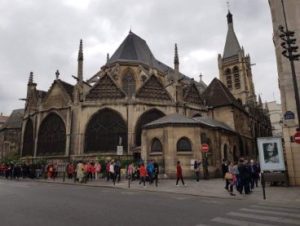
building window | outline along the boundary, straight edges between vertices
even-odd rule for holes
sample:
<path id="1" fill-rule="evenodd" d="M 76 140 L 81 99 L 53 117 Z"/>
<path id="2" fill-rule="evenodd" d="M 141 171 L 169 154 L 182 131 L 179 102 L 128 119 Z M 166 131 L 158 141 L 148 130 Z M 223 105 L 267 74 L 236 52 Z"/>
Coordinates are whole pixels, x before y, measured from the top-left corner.
<path id="1" fill-rule="evenodd" d="M 239 69 L 238 67 L 234 67 L 233 69 L 234 83 L 235 89 L 240 89 L 240 80 Z"/>
<path id="2" fill-rule="evenodd" d="M 122 80 L 122 84 L 124 92 L 128 95 L 127 96 L 131 98 L 135 92 L 135 81 L 134 76 L 130 73 L 128 73 L 124 75 Z"/>
<path id="3" fill-rule="evenodd" d="M 85 133 L 85 153 L 106 152 L 116 152 L 118 146 L 123 146 L 124 150 L 127 150 L 127 127 L 126 123 L 123 119 L 119 113 L 113 110 L 105 108 L 99 111 L 92 116 L 87 126 Z"/>
<path id="4" fill-rule="evenodd" d="M 149 123 L 162 117 L 165 116 L 162 112 L 156 109 L 152 109 L 142 114 L 138 120 L 137 123 L 135 131 L 135 142 L 136 146 L 141 146 L 141 139 L 142 131 L 142 127 L 148 123 Z"/>
<path id="5" fill-rule="evenodd" d="M 162 152 L 162 145 L 159 139 L 158 138 L 154 138 L 152 141 L 151 150 L 151 152 Z"/>
<path id="6" fill-rule="evenodd" d="M 179 139 L 177 143 L 177 152 L 191 152 L 192 150 L 192 148 L 191 143 L 189 139 L 185 137 L 183 137 Z"/>
<path id="7" fill-rule="evenodd" d="M 232 78 L 231 71 L 228 67 L 225 71 L 226 84 L 228 89 L 232 89 Z"/>
<path id="8" fill-rule="evenodd" d="M 58 115 L 54 113 L 51 113 L 43 120 L 39 129 L 38 137 L 37 150 L 37 155 L 61 155 L 65 153 L 66 143 L 66 130 L 65 125 L 63 121 Z"/>
<path id="9" fill-rule="evenodd" d="M 26 124 L 25 130 L 23 138 L 23 145 L 22 156 L 26 156 L 28 155 L 33 156 L 34 154 L 34 143 L 33 128 L 33 124 L 31 120 L 29 119 Z"/>

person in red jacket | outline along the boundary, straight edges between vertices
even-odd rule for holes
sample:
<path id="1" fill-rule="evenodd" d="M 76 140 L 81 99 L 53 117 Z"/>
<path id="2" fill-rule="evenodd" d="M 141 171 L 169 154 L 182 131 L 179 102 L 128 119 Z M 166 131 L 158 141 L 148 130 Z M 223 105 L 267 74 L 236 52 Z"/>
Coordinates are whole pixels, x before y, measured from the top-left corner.
<path id="1" fill-rule="evenodd" d="M 177 177 L 176 186 L 178 186 L 179 179 L 181 179 L 183 185 L 185 185 L 183 178 L 182 172 L 182 168 L 180 162 L 181 161 L 177 161 L 176 174 Z"/>
<path id="2" fill-rule="evenodd" d="M 146 168 L 145 167 L 143 162 L 140 166 L 139 170 L 140 174 L 140 180 L 139 184 L 141 184 L 143 182 L 144 187 L 145 186 L 145 182 L 147 174 Z"/>

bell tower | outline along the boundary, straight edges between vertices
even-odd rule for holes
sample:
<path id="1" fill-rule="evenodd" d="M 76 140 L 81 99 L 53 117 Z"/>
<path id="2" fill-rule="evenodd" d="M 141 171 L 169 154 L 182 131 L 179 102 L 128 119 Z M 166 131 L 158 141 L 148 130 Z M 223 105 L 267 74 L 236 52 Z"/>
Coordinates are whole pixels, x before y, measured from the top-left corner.
<path id="1" fill-rule="evenodd" d="M 219 54 L 218 56 L 219 78 L 223 83 L 231 92 L 243 105 L 248 104 L 256 101 L 254 86 L 252 78 L 251 64 L 251 60 L 249 54 L 245 55 L 243 47 L 241 47 L 236 36 L 233 25 L 233 17 L 230 11 L 228 11 L 227 18 L 228 29 L 226 39 L 223 55 Z"/>

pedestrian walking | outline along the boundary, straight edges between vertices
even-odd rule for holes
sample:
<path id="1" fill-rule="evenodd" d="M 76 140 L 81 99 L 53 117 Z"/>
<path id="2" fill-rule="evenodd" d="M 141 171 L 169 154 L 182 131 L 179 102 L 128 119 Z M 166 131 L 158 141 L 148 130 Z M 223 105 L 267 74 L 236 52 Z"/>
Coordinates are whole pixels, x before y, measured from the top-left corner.
<path id="1" fill-rule="evenodd" d="M 198 183 L 200 179 L 200 169 L 201 161 L 199 160 L 195 160 L 194 163 L 194 168 L 196 180 Z"/>
<path id="2" fill-rule="evenodd" d="M 159 167 L 158 163 L 155 161 L 153 162 L 154 172 L 154 177 L 155 185 L 157 188 L 158 184 L 158 181 Z"/>
<path id="3" fill-rule="evenodd" d="M 181 161 L 177 161 L 176 172 L 177 179 L 176 182 L 176 186 L 180 186 L 178 184 L 179 180 L 181 180 L 182 184 L 185 185 L 183 178 L 182 169 L 180 162 Z"/>
<path id="4" fill-rule="evenodd" d="M 110 163 L 109 168 L 109 176 L 113 181 L 114 186 L 115 184 L 115 164 L 113 159 Z"/>
<path id="5" fill-rule="evenodd" d="M 98 180 L 100 176 L 101 170 L 101 164 L 98 162 L 96 162 L 95 167 L 95 179 Z"/>
<path id="6" fill-rule="evenodd" d="M 84 182 L 85 172 L 85 170 L 84 165 L 82 161 L 79 161 L 79 162 L 76 167 L 76 176 L 79 182 L 82 183 Z"/>
<path id="7" fill-rule="evenodd" d="M 233 162 L 229 162 L 228 170 L 227 174 L 231 175 L 231 178 L 228 178 L 229 182 L 229 186 L 228 191 L 229 191 L 231 196 L 235 196 L 235 194 L 233 192 L 233 188 L 236 183 L 236 178 L 235 171 L 236 173 L 235 168 Z"/>
<path id="8" fill-rule="evenodd" d="M 143 162 L 142 164 L 141 162 L 141 164 L 139 168 L 140 180 L 139 184 L 141 184 L 143 182 L 144 187 L 146 186 L 145 184 L 147 173 L 146 169 Z"/>

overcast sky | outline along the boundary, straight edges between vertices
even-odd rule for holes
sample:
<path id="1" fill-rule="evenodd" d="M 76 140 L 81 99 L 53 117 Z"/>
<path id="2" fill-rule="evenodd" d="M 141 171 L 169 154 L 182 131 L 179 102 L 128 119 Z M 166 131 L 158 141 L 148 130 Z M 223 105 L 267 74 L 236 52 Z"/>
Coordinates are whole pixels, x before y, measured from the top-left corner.
<path id="1" fill-rule="evenodd" d="M 76 83 L 71 76 L 76 74 L 79 40 L 83 38 L 84 50 L 84 78 L 87 79 L 94 75 L 105 62 L 107 52 L 112 55 L 127 35 L 130 29 L 146 41 L 155 57 L 169 66 L 173 66 L 174 43 L 178 44 L 181 72 L 198 80 L 200 72 L 204 75 L 203 79 L 205 83 L 209 84 L 213 78 L 219 76 L 217 60 L 218 53 L 223 54 L 227 29 L 227 23 L 226 19 L 227 9 L 226 0 L 86 0 L 0 0 L 0 104 L 0 112 L 10 114 L 13 109 L 24 107 L 24 102 L 18 99 L 26 97 L 27 84 L 30 71 L 34 71 L 34 81 L 38 84 L 36 88 L 47 91 L 54 79 L 56 69 L 61 72 L 60 78 L 72 84 Z M 256 92 L 262 96 L 263 101 L 280 100 L 277 78 L 277 69 L 275 57 L 275 52 L 272 40 L 272 26 L 269 5 L 267 0 L 230 0 L 230 9 L 233 15 L 234 28 L 240 43 L 256 65 L 252 67 Z"/>

